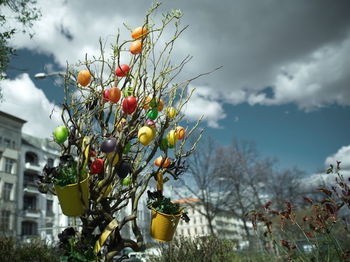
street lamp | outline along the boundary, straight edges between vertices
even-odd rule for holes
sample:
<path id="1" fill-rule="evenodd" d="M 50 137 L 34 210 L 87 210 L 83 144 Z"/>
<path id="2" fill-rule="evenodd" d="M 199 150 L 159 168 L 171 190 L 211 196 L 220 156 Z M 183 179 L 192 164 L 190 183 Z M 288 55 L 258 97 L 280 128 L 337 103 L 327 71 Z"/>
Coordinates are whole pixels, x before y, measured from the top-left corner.
<path id="1" fill-rule="evenodd" d="M 40 80 L 44 79 L 48 77 L 54 76 L 58 76 L 56 75 L 64 77 L 65 75 L 65 73 L 63 72 L 59 72 L 47 73 L 49 74 L 41 72 L 36 74 L 35 73 L 34 78 Z"/>

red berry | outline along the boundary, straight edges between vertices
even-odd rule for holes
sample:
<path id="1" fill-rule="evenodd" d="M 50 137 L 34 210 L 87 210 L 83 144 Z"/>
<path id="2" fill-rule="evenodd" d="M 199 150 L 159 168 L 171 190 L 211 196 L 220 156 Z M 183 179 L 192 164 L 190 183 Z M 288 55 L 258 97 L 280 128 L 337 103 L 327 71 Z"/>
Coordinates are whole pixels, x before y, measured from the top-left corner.
<path id="1" fill-rule="evenodd" d="M 98 174 L 102 172 L 103 170 L 104 160 L 102 159 L 97 159 L 93 161 L 90 167 L 90 173 L 93 174 Z"/>

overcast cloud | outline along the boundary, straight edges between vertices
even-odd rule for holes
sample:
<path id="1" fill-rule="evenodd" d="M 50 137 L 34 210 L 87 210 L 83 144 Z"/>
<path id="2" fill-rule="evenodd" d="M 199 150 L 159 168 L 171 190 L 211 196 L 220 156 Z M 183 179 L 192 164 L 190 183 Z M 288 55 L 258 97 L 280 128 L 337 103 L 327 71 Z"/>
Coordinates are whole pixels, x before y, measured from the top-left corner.
<path id="1" fill-rule="evenodd" d="M 350 105 L 350 55 L 350 1 L 304 0 L 283 1 L 275 0 L 230 0 L 212 1 L 206 0 L 196 1 L 180 0 L 178 1 L 164 1 L 161 10 L 156 14 L 160 15 L 163 11 L 178 8 L 184 12 L 183 25 L 191 25 L 176 46 L 174 57 L 180 58 L 190 54 L 195 57 L 184 71 L 183 77 L 189 77 L 212 69 L 223 64 L 223 69 L 200 79 L 194 83 L 200 93 L 194 98 L 188 108 L 197 108 L 208 102 L 206 120 L 211 127 L 220 127 L 218 121 L 224 118 L 223 103 L 237 104 L 245 102 L 270 106 L 290 103 L 294 103 L 302 110 L 312 110 L 332 104 Z M 98 38 L 111 39 L 119 26 L 123 39 L 129 39 L 129 34 L 121 23 L 125 22 L 134 28 L 142 24 L 145 10 L 150 6 L 150 1 L 97 1 L 87 0 L 83 1 L 39 0 L 38 4 L 42 8 L 43 18 L 34 25 L 35 37 L 31 40 L 26 36 L 18 36 L 13 43 L 19 48 L 24 48 L 53 55 L 57 63 L 64 67 L 67 60 L 73 63 L 82 58 L 85 53 L 96 54 L 98 50 Z M 194 110 L 187 110 L 188 119 L 196 119 L 199 113 Z M 216 117 L 219 112 L 222 117 Z"/>

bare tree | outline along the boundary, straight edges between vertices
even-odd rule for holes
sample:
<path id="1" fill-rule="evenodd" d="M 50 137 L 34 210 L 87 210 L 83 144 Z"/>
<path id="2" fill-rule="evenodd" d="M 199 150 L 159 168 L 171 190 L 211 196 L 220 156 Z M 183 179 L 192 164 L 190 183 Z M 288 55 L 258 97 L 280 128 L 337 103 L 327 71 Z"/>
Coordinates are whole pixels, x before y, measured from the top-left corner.
<path id="1" fill-rule="evenodd" d="M 211 137 L 207 137 L 198 144 L 197 149 L 187 160 L 189 166 L 188 170 L 191 180 L 187 179 L 182 181 L 185 186 L 194 196 L 200 200 L 200 203 L 189 204 L 206 218 L 211 234 L 215 236 L 215 232 L 213 223 L 215 218 L 225 205 L 226 197 L 225 193 L 227 190 L 226 184 L 221 177 L 218 176 L 218 164 L 220 160 L 217 151 L 217 147 L 215 142 Z"/>
<path id="2" fill-rule="evenodd" d="M 192 137 L 200 121 L 190 127 L 186 127 L 186 136 L 178 143 L 174 131 L 184 115 L 180 112 L 191 96 L 185 96 L 189 83 L 206 73 L 180 83 L 175 82 L 176 77 L 190 59 L 189 55 L 175 65 L 170 62 L 175 41 L 187 27 L 180 27 L 181 12 L 177 10 L 164 14 L 159 27 L 155 26 L 150 16 L 160 3 L 155 3 L 147 13 L 141 34 L 137 40 L 125 41 L 120 44 L 118 34 L 112 47 L 113 55 L 108 59 L 104 49 L 106 45 L 100 40 L 100 56 L 91 58 L 81 62 L 75 66 L 67 66 L 65 78 L 65 99 L 62 105 L 62 119 L 65 126 L 70 129 L 68 143 L 60 143 L 62 157 L 73 154 L 77 154 L 77 185 L 81 181 L 89 163 L 91 171 L 91 162 L 97 158 L 103 161 L 103 170 L 97 175 L 90 175 L 89 200 L 85 208 L 85 212 L 80 218 L 83 228 L 76 237 L 73 249 L 79 245 L 85 254 L 95 245 L 95 256 L 109 261 L 124 248 L 129 247 L 136 251 L 141 250 L 144 246 L 143 236 L 137 223 L 138 203 L 152 178 L 156 179 L 159 172 L 176 179 L 185 171 L 184 160 L 193 153 L 202 133 L 189 143 L 188 139 Z M 129 51 L 124 48 L 133 41 L 132 45 L 136 44 L 136 49 L 131 50 L 128 72 L 120 72 L 125 73 L 123 78 L 116 76 L 115 69 L 122 68 L 120 64 L 121 52 Z M 104 92 L 110 87 L 119 88 L 124 97 L 122 104 L 112 100 L 111 91 L 107 97 L 112 103 L 105 103 Z M 78 77 L 76 81 L 77 70 L 76 66 L 85 67 L 92 79 L 82 84 Z M 101 145 L 111 138 L 116 145 L 111 158 L 107 156 Z M 164 42 L 162 38 L 165 28 L 172 24 L 174 34 L 162 47 L 158 46 Z M 142 144 L 137 139 L 141 140 L 139 131 L 146 126 L 151 138 Z M 125 237 L 122 230 L 126 224 L 131 225 L 133 236 Z M 164 158 L 158 166 L 152 165 L 158 151 Z M 127 186 L 122 184 L 122 178 L 129 172 L 130 182 Z M 163 100 L 164 110 L 158 118 L 157 115 Z M 168 156 L 173 158 L 170 164 L 165 166 Z M 131 212 L 127 213 L 126 205 L 131 204 Z M 154 122 L 148 122 L 149 118 L 158 119 Z M 170 136 L 165 139 L 168 127 Z M 174 149 L 168 149 L 169 144 L 173 144 Z M 129 101 L 135 106 L 132 111 Z M 47 177 L 41 181 L 50 182 Z M 103 247 L 106 253 L 100 252 Z M 147 97 L 154 97 L 150 101 Z M 94 150 L 94 155 L 89 154 Z M 118 217 L 118 213 L 123 215 Z"/>

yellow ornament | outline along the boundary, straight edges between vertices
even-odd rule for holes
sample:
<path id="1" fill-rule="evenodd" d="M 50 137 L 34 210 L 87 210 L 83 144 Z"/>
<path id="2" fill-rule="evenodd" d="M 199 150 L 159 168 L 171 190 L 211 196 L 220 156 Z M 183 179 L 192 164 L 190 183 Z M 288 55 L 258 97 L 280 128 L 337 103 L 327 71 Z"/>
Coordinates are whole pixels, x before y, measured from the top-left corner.
<path id="1" fill-rule="evenodd" d="M 167 139 L 169 144 L 171 145 L 175 145 L 176 141 L 178 140 L 178 136 L 175 130 L 170 130 L 167 135 Z"/>
<path id="2" fill-rule="evenodd" d="M 155 131 L 154 127 L 153 129 L 147 126 L 143 126 L 143 127 L 139 129 L 138 134 L 138 138 L 141 144 L 145 146 L 149 144 L 151 142 L 155 135 Z"/>
<path id="3" fill-rule="evenodd" d="M 167 108 L 167 116 L 170 118 L 174 118 L 177 114 L 176 109 L 174 107 L 171 107 Z"/>

